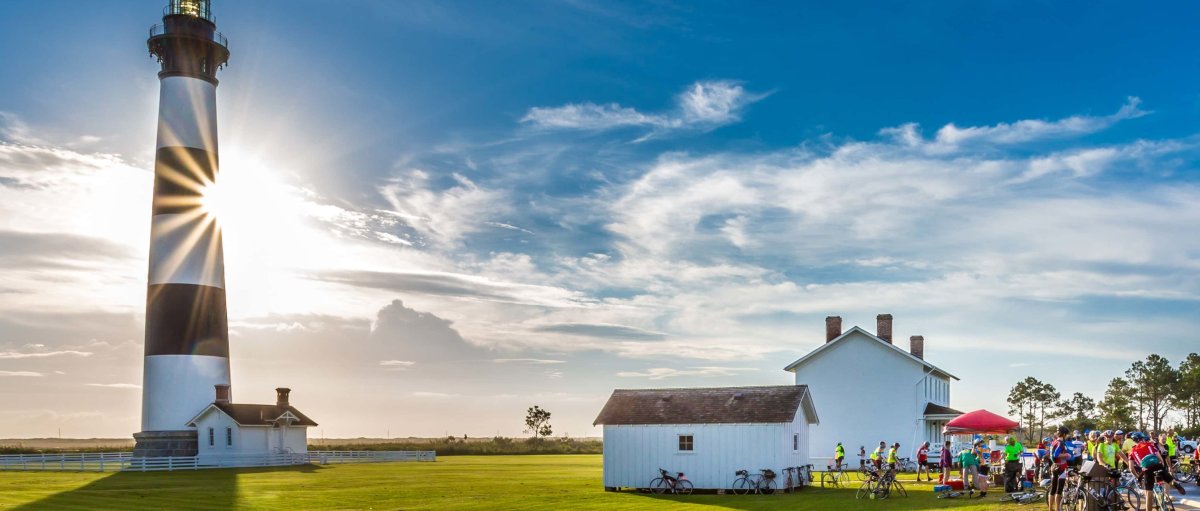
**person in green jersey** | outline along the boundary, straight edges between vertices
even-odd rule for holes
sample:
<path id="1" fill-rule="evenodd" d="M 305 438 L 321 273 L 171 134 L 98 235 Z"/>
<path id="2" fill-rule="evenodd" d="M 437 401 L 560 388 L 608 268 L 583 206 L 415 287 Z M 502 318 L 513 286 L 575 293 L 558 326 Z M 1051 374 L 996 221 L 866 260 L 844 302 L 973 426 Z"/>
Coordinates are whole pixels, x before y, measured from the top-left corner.
<path id="1" fill-rule="evenodd" d="M 1084 457 L 1086 461 L 1093 461 L 1096 459 L 1095 452 L 1096 448 L 1099 444 L 1099 431 L 1094 430 L 1089 433 L 1086 441 Z"/>
<path id="2" fill-rule="evenodd" d="M 845 451 L 842 443 L 838 442 L 835 448 L 835 461 L 837 470 L 841 470 L 843 463 L 845 455 Z"/>
<path id="3" fill-rule="evenodd" d="M 1100 442 L 1096 450 L 1096 460 L 1107 468 L 1112 469 L 1117 468 L 1117 454 L 1121 449 L 1115 440 L 1111 431 L 1105 431 L 1100 437 Z"/>
<path id="4" fill-rule="evenodd" d="M 1020 491 L 1020 480 L 1019 475 L 1023 469 L 1021 458 L 1025 451 L 1024 446 L 1013 437 L 1008 435 L 1005 440 L 1005 444 L 1003 448 L 1003 453 L 1005 462 L 1004 469 L 1005 493 L 1011 493 Z"/>
<path id="5" fill-rule="evenodd" d="M 900 446 L 901 445 L 897 442 L 890 448 L 887 454 L 887 462 L 890 470 L 895 471 L 897 467 L 898 459 L 898 454 L 897 452 Z"/>
<path id="6" fill-rule="evenodd" d="M 886 442 L 881 441 L 878 446 L 872 451 L 870 458 L 872 463 L 876 470 L 880 470 L 882 466 L 884 451 L 886 448 Z"/>

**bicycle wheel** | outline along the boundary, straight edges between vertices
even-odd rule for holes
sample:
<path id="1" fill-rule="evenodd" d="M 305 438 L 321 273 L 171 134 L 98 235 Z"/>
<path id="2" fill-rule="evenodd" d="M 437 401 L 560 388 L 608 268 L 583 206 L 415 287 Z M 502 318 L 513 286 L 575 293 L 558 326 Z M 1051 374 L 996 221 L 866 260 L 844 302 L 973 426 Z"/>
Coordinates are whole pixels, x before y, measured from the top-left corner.
<path id="1" fill-rule="evenodd" d="M 863 466 L 855 471 L 856 477 L 858 481 L 864 481 L 868 479 L 868 473 L 866 468 Z"/>
<path id="2" fill-rule="evenodd" d="M 1061 497 L 1059 501 L 1058 511 L 1077 511 L 1077 503 L 1080 499 L 1081 495 L 1077 491 L 1077 487 L 1070 487 L 1064 489 Z"/>
<path id="3" fill-rule="evenodd" d="M 835 488 L 839 486 L 837 475 L 833 473 L 823 473 L 821 479 L 821 487 L 823 488 L 827 487 Z"/>
<path id="4" fill-rule="evenodd" d="M 764 494 L 769 495 L 774 494 L 778 487 L 778 486 L 774 479 L 768 479 L 759 484 L 759 488 L 760 492 Z"/>
<path id="5" fill-rule="evenodd" d="M 860 486 L 855 495 L 856 499 L 861 499 L 866 498 L 874 492 L 873 484 L 871 480 L 865 480 Z"/>
<path id="6" fill-rule="evenodd" d="M 907 497 L 908 495 L 906 490 L 902 484 L 897 480 L 892 481 L 892 490 L 896 492 L 899 495 L 903 497 Z"/>
<path id="7" fill-rule="evenodd" d="M 661 494 L 670 488 L 670 483 L 666 481 L 662 478 L 654 478 L 651 482 L 649 487 L 650 491 L 656 494 Z"/>
<path id="8" fill-rule="evenodd" d="M 1117 487 L 1116 491 L 1125 501 L 1129 510 L 1142 510 L 1142 499 L 1143 497 L 1140 489 L 1127 485 L 1121 485 Z"/>
<path id="9" fill-rule="evenodd" d="M 732 482 L 731 490 L 734 495 L 744 495 L 750 492 L 752 488 L 750 481 L 745 477 L 739 477 Z"/>
<path id="10" fill-rule="evenodd" d="M 689 480 L 682 480 L 677 483 L 675 490 L 677 494 L 688 495 L 692 494 L 694 488 L 693 483 Z"/>
<path id="11" fill-rule="evenodd" d="M 1021 493 L 1005 493 L 999 497 L 999 502 L 1009 502 L 1019 500 L 1017 499 L 1024 494 Z"/>

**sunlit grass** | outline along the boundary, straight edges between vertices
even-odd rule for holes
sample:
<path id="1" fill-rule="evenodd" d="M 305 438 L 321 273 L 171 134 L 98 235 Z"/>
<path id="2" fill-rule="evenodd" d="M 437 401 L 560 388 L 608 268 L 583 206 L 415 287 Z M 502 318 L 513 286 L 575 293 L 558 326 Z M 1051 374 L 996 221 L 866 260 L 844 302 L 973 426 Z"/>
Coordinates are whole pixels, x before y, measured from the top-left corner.
<path id="1" fill-rule="evenodd" d="M 764 496 L 696 495 L 685 497 L 661 497 L 631 492 L 604 492 L 601 481 L 601 457 L 597 455 L 556 455 L 552 456 L 461 456 L 440 458 L 437 463 L 403 463 L 339 465 L 282 470 L 210 470 L 189 472 L 104 474 L 86 473 L 0 473 L 0 509 L 147 509 L 248 509 L 252 510 L 305 509 L 530 509 L 545 510 L 578 509 L 607 510 L 715 509 L 910 510 L 953 508 L 976 511 L 1015 509 L 1019 506 L 998 504 L 996 493 L 985 499 L 937 500 L 930 484 L 906 481 L 911 496 L 883 501 L 860 501 L 853 498 L 853 487 L 843 490 L 807 489 L 797 494 Z"/>

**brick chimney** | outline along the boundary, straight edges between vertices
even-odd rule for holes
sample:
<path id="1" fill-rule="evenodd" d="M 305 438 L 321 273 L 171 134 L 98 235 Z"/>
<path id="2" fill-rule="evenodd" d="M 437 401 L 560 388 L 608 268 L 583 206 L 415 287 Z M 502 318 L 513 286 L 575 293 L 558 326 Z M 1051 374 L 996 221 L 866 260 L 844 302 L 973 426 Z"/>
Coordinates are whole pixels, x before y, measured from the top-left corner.
<path id="1" fill-rule="evenodd" d="M 276 388 L 277 396 L 277 406 L 289 406 L 289 398 L 290 388 Z"/>
<path id="2" fill-rule="evenodd" d="M 893 344 L 892 333 L 892 314 L 879 314 L 877 317 L 877 336 L 890 344 Z"/>
<path id="3" fill-rule="evenodd" d="M 231 399 L 230 385 L 224 384 L 214 384 L 215 392 L 215 396 L 214 403 L 230 403 Z"/>
<path id="4" fill-rule="evenodd" d="M 916 357 L 923 360 L 924 350 L 924 336 L 916 335 L 910 337 L 910 353 Z"/>
<path id="5" fill-rule="evenodd" d="M 826 322 L 826 343 L 831 342 L 842 334 L 842 318 L 839 316 L 827 316 L 825 320 Z"/>

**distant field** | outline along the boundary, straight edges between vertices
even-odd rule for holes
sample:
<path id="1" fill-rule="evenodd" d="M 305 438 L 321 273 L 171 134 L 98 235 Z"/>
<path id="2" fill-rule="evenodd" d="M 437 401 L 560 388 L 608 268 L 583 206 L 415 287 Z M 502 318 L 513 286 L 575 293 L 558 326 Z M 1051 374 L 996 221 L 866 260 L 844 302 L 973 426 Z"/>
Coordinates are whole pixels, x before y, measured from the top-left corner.
<path id="1" fill-rule="evenodd" d="M 387 450 L 391 451 L 434 450 L 439 456 L 472 455 L 559 454 L 598 454 L 602 452 L 602 441 L 598 438 L 551 438 L 533 442 L 525 438 L 505 438 L 501 437 L 473 438 L 452 437 L 428 438 L 409 437 L 388 439 L 373 438 L 331 439 L 309 439 L 310 449 L 337 450 Z M 133 448 L 133 439 L 0 439 L 0 454 L 26 454 L 35 453 L 127 451 Z"/>
<path id="2" fill-rule="evenodd" d="M 462 456 L 440 459 L 435 463 L 407 463 L 307 466 L 283 470 L 249 469 L 205 470 L 191 472 L 98 474 L 94 473 L 28 473 L 0 472 L 0 510 L 222 510 L 226 509 L 265 510 L 381 509 L 392 510 L 446 509 L 467 510 L 522 509 L 550 511 L 564 509 L 604 510 L 729 509 L 747 510 L 790 509 L 827 510 L 916 510 L 953 508 L 974 511 L 1016 510 L 1018 506 L 998 504 L 994 494 L 985 500 L 935 500 L 929 484 L 917 485 L 909 480 L 910 497 L 878 501 L 855 501 L 852 490 L 809 489 L 795 495 L 751 496 L 699 495 L 687 497 L 661 497 L 630 492 L 604 493 L 601 484 L 601 457 L 596 455 L 561 455 L 553 456 Z"/>

